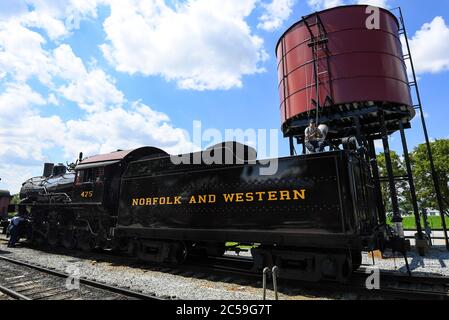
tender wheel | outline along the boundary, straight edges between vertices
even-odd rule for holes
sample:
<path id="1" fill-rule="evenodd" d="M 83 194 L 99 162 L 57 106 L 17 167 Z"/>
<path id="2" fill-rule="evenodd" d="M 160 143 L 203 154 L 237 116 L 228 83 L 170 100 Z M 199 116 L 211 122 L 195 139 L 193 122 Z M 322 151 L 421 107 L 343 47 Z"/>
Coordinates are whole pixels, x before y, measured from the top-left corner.
<path id="1" fill-rule="evenodd" d="M 341 278 L 343 283 L 347 283 L 350 279 L 352 275 L 353 271 L 353 263 L 350 257 L 348 256 L 342 266 L 341 273 Z"/>
<path id="2" fill-rule="evenodd" d="M 188 250 L 186 244 L 183 242 L 178 243 L 175 250 L 175 260 L 174 258 L 175 263 L 180 264 L 184 263 L 188 256 Z"/>
<path id="3" fill-rule="evenodd" d="M 353 270 L 358 270 L 360 267 L 362 263 L 362 253 L 360 252 L 353 252 L 351 253 L 352 259 L 352 266 Z"/>
<path id="4" fill-rule="evenodd" d="M 130 240 L 127 247 L 127 253 L 129 257 L 136 258 L 140 258 L 142 255 L 142 247 L 139 241 L 137 240 Z"/>

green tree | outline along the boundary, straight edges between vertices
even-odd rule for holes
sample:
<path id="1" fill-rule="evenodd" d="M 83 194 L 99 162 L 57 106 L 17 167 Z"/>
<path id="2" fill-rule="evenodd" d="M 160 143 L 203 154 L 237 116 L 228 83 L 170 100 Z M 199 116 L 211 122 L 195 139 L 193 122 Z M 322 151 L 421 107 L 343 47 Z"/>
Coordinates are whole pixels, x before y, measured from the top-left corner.
<path id="1" fill-rule="evenodd" d="M 390 194 L 387 169 L 386 164 L 385 154 L 383 152 L 377 156 L 377 158 L 379 169 L 379 173 L 382 179 L 381 185 L 382 189 L 382 196 L 386 212 L 390 214 L 393 212 L 392 205 Z M 412 211 L 412 205 L 410 199 L 409 188 L 408 181 L 404 180 L 402 181 L 395 181 L 395 185 L 398 196 L 399 206 L 402 211 L 407 212 Z M 391 157 L 394 177 L 402 177 L 407 175 L 406 167 L 401 158 L 395 151 L 391 151 Z"/>
<path id="2" fill-rule="evenodd" d="M 20 200 L 20 198 L 19 194 L 15 194 L 17 195 L 13 195 L 13 196 L 10 203 L 14 205 L 19 204 Z"/>
<path id="3" fill-rule="evenodd" d="M 425 144 L 422 144 L 415 148 L 411 156 L 415 181 L 417 189 L 417 195 L 421 205 L 426 208 L 431 208 L 438 209 L 438 207 L 430 167 L 430 162 L 428 158 L 427 148 Z M 431 144 L 436 172 L 437 173 L 445 207 L 449 208 L 449 140 L 447 139 L 434 141 Z"/>

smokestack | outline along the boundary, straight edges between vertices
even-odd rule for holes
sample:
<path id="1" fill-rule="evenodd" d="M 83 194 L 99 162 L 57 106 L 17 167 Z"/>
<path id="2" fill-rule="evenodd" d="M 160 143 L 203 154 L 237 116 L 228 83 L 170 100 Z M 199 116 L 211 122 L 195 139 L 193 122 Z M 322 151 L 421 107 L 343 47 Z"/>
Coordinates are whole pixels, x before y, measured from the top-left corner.
<path id="1" fill-rule="evenodd" d="M 54 165 L 53 163 L 45 163 L 44 166 L 43 177 L 47 177 L 47 178 L 51 176 L 53 171 Z"/>

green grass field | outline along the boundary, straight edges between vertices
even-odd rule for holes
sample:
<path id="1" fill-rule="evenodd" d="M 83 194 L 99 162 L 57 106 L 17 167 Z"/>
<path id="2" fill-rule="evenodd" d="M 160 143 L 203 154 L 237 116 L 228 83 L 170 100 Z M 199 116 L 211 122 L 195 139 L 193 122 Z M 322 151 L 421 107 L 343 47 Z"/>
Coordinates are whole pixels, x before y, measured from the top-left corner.
<path id="1" fill-rule="evenodd" d="M 436 216 L 431 216 L 433 217 L 428 217 L 428 221 L 432 229 L 442 229 L 442 223 L 441 218 Z M 404 228 L 405 229 L 416 229 L 415 217 L 404 217 L 404 222 L 403 220 Z M 449 218 L 446 218 L 446 223 L 449 227 Z M 422 221 L 422 225 L 424 228 L 424 224 Z"/>

